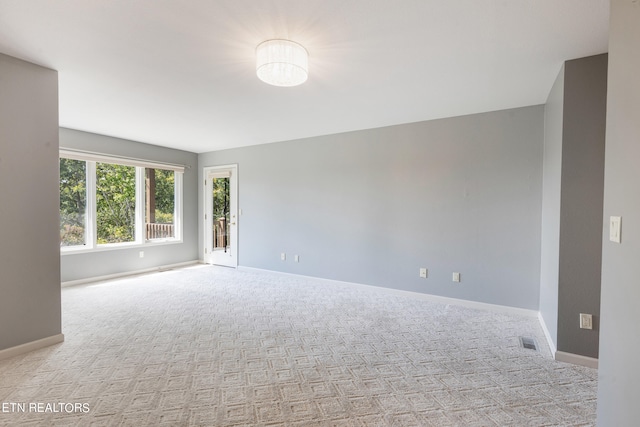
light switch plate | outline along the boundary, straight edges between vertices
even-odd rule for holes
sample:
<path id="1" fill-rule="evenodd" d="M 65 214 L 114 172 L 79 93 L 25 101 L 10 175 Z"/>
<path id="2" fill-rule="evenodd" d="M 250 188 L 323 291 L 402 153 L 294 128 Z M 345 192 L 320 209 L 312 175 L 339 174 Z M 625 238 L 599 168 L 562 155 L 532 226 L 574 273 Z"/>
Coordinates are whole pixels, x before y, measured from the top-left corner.
<path id="1" fill-rule="evenodd" d="M 428 272 L 427 268 L 420 268 L 419 271 L 419 277 L 422 278 L 427 278 L 428 276 Z"/>
<path id="2" fill-rule="evenodd" d="M 460 273 L 456 272 L 454 272 L 452 278 L 453 281 L 455 282 L 459 282 L 461 281 L 460 277 Z"/>
<path id="3" fill-rule="evenodd" d="M 621 216 L 610 216 L 610 235 L 609 237 L 610 241 L 617 243 L 621 243 Z"/>

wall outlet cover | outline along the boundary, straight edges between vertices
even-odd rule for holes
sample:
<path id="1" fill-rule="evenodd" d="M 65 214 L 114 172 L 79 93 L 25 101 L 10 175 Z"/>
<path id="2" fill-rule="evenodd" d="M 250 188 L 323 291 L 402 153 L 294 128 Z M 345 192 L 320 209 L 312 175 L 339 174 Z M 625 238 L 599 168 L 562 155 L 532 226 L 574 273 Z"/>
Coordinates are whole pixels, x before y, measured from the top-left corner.
<path id="1" fill-rule="evenodd" d="M 580 313 L 580 328 L 583 329 L 593 329 L 592 315 L 588 314 Z"/>

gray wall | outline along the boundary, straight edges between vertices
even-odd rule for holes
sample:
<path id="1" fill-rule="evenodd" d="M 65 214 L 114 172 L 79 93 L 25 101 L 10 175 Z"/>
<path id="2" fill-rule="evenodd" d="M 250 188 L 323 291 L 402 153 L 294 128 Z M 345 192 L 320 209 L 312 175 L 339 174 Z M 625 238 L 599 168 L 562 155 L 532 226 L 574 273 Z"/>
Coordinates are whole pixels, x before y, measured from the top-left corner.
<path id="1" fill-rule="evenodd" d="M 239 206 L 244 212 L 239 218 L 239 264 L 245 266 L 341 280 L 537 310 L 539 297 L 541 192 L 543 139 L 543 106 L 536 106 L 376 129 L 200 154 L 198 167 L 237 163 L 239 167 Z M 419 267 L 429 267 L 428 280 L 418 278 Z M 462 273 L 462 283 L 454 283 L 451 279 L 453 271 Z M 281 251 L 290 255 L 285 263 L 278 259 Z M 300 263 L 293 263 L 293 254 L 300 254 Z"/>
<path id="2" fill-rule="evenodd" d="M 602 246 L 601 235 L 604 178 L 604 157 L 606 113 L 607 54 L 568 61 L 564 64 L 551 90 L 545 109 L 545 131 L 543 181 L 541 278 L 540 287 L 540 312 L 558 351 L 598 358 L 598 326 L 600 299 L 601 253 Z M 594 330 L 579 329 L 579 313 L 588 313 L 594 315 Z"/>
<path id="3" fill-rule="evenodd" d="M 563 113 L 564 101 L 564 64 L 551 90 L 545 106 L 545 119 L 543 175 L 542 219 L 541 232 L 541 262 L 540 285 L 540 301 L 539 309 L 555 347 L 557 348 L 558 309 L 558 300 L 560 217 L 562 154 Z"/>
<path id="4" fill-rule="evenodd" d="M 640 180 L 640 118 L 640 56 L 637 51 L 640 44 L 640 3 L 630 0 L 612 0 L 610 26 L 605 178 L 604 216 L 605 224 L 603 250 L 600 358 L 599 363 L 598 426 L 636 426 L 640 417 L 640 369 L 638 363 L 640 344 L 638 305 L 640 298 L 640 194 L 638 187 Z M 611 215 L 622 216 L 621 244 L 608 241 L 608 220 Z"/>
<path id="5" fill-rule="evenodd" d="M 559 279 L 558 308 L 558 350 L 571 353 L 597 358 L 599 341 L 598 323 L 600 308 L 602 245 L 602 211 L 603 207 L 607 80 L 607 55 L 605 54 L 565 62 L 564 105 L 564 117 L 562 151 L 562 180 L 560 224 Z M 579 313 L 594 314 L 594 330 L 588 330 L 579 328 Z"/>
<path id="6" fill-rule="evenodd" d="M 60 128 L 60 147 L 129 157 L 152 161 L 189 165 L 184 174 L 183 213 L 183 244 L 146 245 L 142 248 L 138 246 L 126 249 L 108 250 L 86 253 L 68 253 L 61 256 L 61 276 L 63 282 L 83 279 L 100 276 L 130 272 L 166 265 L 198 260 L 197 245 L 198 237 L 197 220 L 197 155 L 193 153 L 155 146 L 147 144 L 74 130 Z M 139 250 L 144 250 L 144 258 L 139 257 Z"/>
<path id="7" fill-rule="evenodd" d="M 0 247 L 0 350 L 48 337 L 61 333 L 59 244 L 58 225 L 58 79 L 57 72 L 0 54 L 0 194 L 2 198 L 0 205 L 0 220 L 3 229 Z"/>

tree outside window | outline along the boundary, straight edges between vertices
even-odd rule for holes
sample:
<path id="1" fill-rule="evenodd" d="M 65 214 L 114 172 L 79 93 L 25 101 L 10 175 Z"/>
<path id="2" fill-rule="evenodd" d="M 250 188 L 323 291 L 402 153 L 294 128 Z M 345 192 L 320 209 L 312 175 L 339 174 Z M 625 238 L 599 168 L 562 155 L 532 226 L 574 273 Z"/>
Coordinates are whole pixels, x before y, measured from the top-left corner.
<path id="1" fill-rule="evenodd" d="M 77 246 L 86 244 L 86 162 L 72 159 L 60 158 L 60 246 Z"/>
<path id="2" fill-rule="evenodd" d="M 161 238 L 171 238 L 175 237 L 174 221 L 175 199 L 175 173 L 170 170 L 147 168 L 145 170 L 145 180 L 146 184 L 145 193 L 145 199 L 146 207 L 145 211 L 146 231 L 146 239 L 151 240 Z"/>
<path id="3" fill-rule="evenodd" d="M 85 250 L 96 249 L 96 245 L 155 242 L 178 239 L 181 234 L 180 225 L 182 183 L 182 170 L 177 171 L 171 167 L 165 168 L 145 167 L 136 161 L 124 160 L 122 165 L 115 158 L 113 163 L 108 161 L 83 159 L 81 154 L 72 153 L 67 157 L 60 157 L 60 245 L 72 252 L 74 247 L 84 246 Z M 90 158 L 96 156 L 86 155 Z"/>
<path id="4" fill-rule="evenodd" d="M 135 231 L 136 167 L 105 163 L 96 163 L 96 202 L 97 240 L 98 244 L 129 242 L 135 241 Z"/>

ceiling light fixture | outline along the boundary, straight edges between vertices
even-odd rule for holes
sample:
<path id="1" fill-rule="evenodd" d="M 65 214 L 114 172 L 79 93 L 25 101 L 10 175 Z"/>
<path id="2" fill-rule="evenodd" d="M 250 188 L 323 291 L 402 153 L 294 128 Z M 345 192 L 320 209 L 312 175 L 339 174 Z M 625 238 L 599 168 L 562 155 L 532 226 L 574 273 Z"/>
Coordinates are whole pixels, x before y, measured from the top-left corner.
<path id="1" fill-rule="evenodd" d="M 256 47 L 256 70 L 258 78 L 264 82 L 271 85 L 285 87 L 297 86 L 305 82 L 308 77 L 308 52 L 303 46 L 290 40 L 278 39 L 264 41 Z"/>

